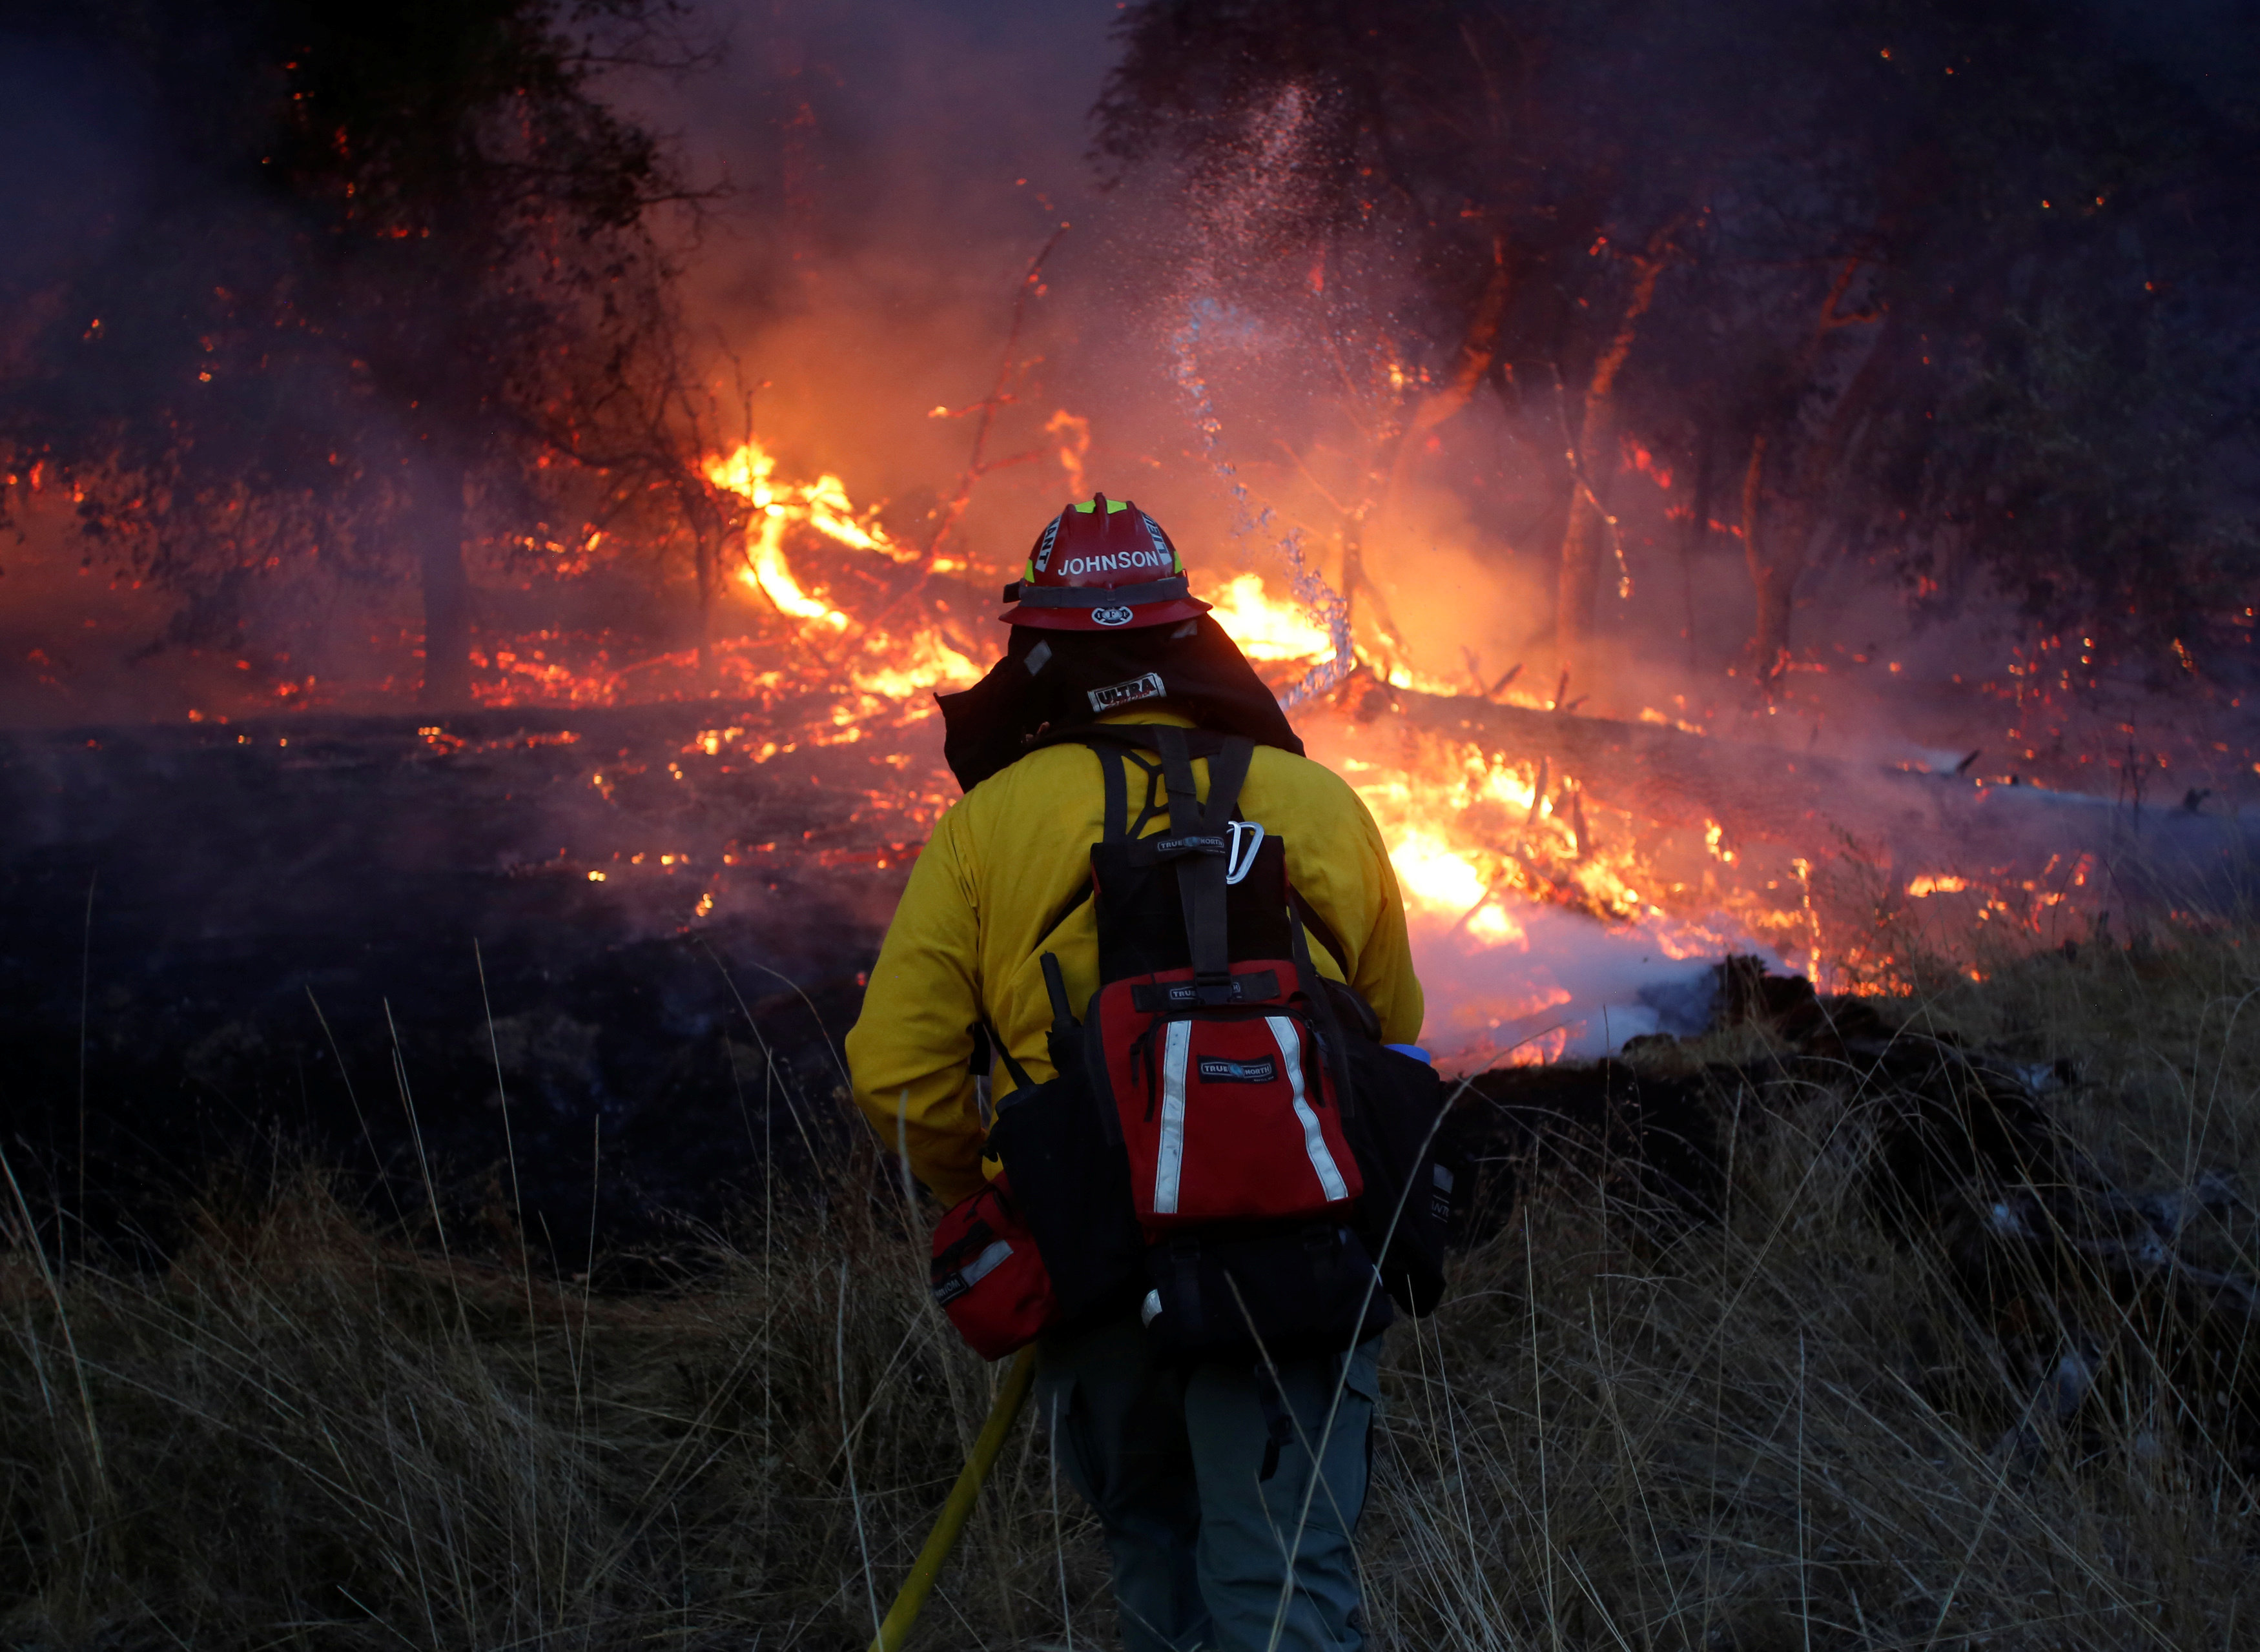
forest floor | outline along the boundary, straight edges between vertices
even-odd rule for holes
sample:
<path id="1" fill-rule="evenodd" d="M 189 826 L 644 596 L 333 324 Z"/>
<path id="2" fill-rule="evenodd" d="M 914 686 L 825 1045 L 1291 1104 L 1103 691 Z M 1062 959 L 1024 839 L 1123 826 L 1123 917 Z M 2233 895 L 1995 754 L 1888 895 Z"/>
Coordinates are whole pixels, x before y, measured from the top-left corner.
<path id="1" fill-rule="evenodd" d="M 1386 1648 L 2225 1648 L 2251 1644 L 2260 1585 L 2252 1561 L 2260 1455 L 2259 1228 L 2250 1195 L 2260 1184 L 2260 932 L 2184 929 L 2132 947 L 1935 963 L 1905 996 L 1859 1001 L 1859 1015 L 1754 1012 L 1699 1041 L 1648 1042 L 1614 1069 L 1706 1106 L 1714 1176 L 1683 1198 L 1587 1152 L 1533 1149 L 1478 1218 L 1439 1312 L 1389 1331 L 1363 1548 L 1371 1644 Z M 1002 1377 L 960 1348 L 926 1294 L 921 1205 L 907 1205 L 876 1152 L 855 1148 L 813 1185 L 777 1182 L 667 1289 L 605 1291 L 566 1235 L 518 1248 L 505 1170 L 477 1231 L 441 1231 L 427 1208 L 361 1209 L 318 1168 L 250 1172 L 201 1201 L 164 1265 L 54 1261 L 22 1241 L 31 1206 L 4 1187 L 11 1245 L 0 1254 L 0 1643 L 16 1647 L 862 1647 L 908 1567 Z M 925 1646 L 1007 1648 L 1113 1643 L 1098 1532 L 1026 1423 L 1008 1447 L 921 1626 Z"/>

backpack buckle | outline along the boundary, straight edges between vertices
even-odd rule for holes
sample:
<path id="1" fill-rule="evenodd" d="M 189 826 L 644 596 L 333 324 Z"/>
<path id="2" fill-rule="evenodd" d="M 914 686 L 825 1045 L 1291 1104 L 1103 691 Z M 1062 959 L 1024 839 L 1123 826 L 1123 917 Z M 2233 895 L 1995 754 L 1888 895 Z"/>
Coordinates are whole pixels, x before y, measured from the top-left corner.
<path id="1" fill-rule="evenodd" d="M 1241 989 L 1240 981 L 1227 971 L 1221 975 L 1196 975 L 1194 984 L 1196 1001 L 1205 1008 L 1230 1005 L 1241 1001 Z"/>

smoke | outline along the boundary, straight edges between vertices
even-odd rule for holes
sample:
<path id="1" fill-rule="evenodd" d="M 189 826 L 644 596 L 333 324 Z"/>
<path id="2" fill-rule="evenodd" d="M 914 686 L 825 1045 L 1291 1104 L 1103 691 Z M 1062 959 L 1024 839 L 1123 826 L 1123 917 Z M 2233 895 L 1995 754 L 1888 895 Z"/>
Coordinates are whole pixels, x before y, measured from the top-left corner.
<path id="1" fill-rule="evenodd" d="M 712 143 L 733 177 L 763 176 L 760 210 L 710 241 L 698 279 L 702 314 L 761 381 L 755 422 L 876 495 L 910 536 L 965 463 L 967 421 L 927 416 L 968 406 L 995 378 L 1014 282 L 1058 223 L 1073 224 L 1045 267 L 997 454 L 1028 446 L 1055 408 L 1091 421 L 1085 484 L 1134 497 L 1165 520 L 1198 573 L 1252 569 L 1338 635 L 1337 658 L 1304 686 L 1332 688 L 1347 658 L 1344 639 L 1412 683 L 1467 693 L 1503 679 L 1550 699 L 1562 670 L 1551 641 L 1564 427 L 1578 387 L 1483 388 L 1401 445 L 1395 433 L 1452 372 L 1428 340 L 1408 247 L 1306 233 L 1315 95 L 1291 86 L 1248 125 L 1241 165 L 1190 180 L 1149 167 L 1099 193 L 1084 163 L 1087 111 L 1108 63 L 1107 14 L 984 7 L 949 17 L 869 4 L 784 27 L 747 8 L 730 12 L 732 68 L 693 95 L 690 144 Z M 1755 693 L 1746 654 L 1755 606 L 1729 463 L 1699 490 L 1685 463 L 1627 440 L 1586 460 L 1616 523 L 1591 662 L 1561 692 L 1580 712 L 1681 725 L 1877 776 L 1905 768 L 1945 774 L 1978 750 L 1965 783 L 2045 782 L 2112 798 L 2128 708 L 2025 707 L 2005 671 L 2030 628 L 1975 576 L 1947 617 L 1915 611 L 1887 561 L 1821 549 L 1799 594 L 1799 666 L 1770 697 Z M 1417 962 L 1431 990 L 1430 1040 L 1464 1061 L 1609 1049 L 1641 1033 L 1687 1031 L 1703 1014 L 1708 957 L 1728 947 L 1785 962 L 1746 929 L 1720 920 L 1694 957 L 1649 925 L 1607 928 L 1577 913 L 1519 902 L 1512 946 L 1414 906 Z M 2108 848 L 2108 802 L 2071 831 L 2023 819 L 2010 798 L 1972 840 L 1952 836 L 1965 811 L 1910 811 L 1903 786 L 1847 786 L 1834 818 L 1798 817 L 1824 858 L 1844 833 L 1877 843 L 1889 876 L 1970 865 L 1972 876 Z M 1004 571 L 1064 493 L 1048 457 L 980 480 L 961 541 L 978 567 Z M 2220 738 L 2212 725 L 2170 731 L 2178 757 Z M 2212 770 L 2234 802 L 2250 761 Z"/>
<path id="2" fill-rule="evenodd" d="M 1505 1062 L 1594 1058 L 1614 1053 L 1633 1038 L 1656 1034 L 1691 1036 L 1710 1026 L 1716 989 L 1715 954 L 1674 958 L 1661 948 L 1656 933 L 1647 929 L 1605 930 L 1584 915 L 1529 904 L 1515 909 L 1516 936 L 1505 945 L 1486 940 L 1433 915 L 1417 915 L 1411 926 L 1415 961 L 1428 1001 L 1422 1038 L 1443 1070 L 1457 1075 Z M 1779 953 L 1744 937 L 1734 949 L 1784 969 Z"/>
<path id="3" fill-rule="evenodd" d="M 1097 315 L 1067 314 L 1063 294 L 1085 289 L 1098 196 L 1083 159 L 1084 119 L 1105 71 L 1111 7 L 992 3 L 938 8 L 890 2 L 800 9 L 720 0 L 700 10 L 723 46 L 718 67 L 690 76 L 621 88 L 632 111 L 675 132 L 693 175 L 727 182 L 686 258 L 685 304 L 710 389 L 751 424 L 796 475 L 837 472 L 856 501 L 881 500 L 898 540 L 921 545 L 969 464 L 982 401 L 1000 389 L 986 460 L 1041 454 L 978 478 L 959 536 L 987 561 L 1015 560 L 1042 516 L 1057 510 L 1071 477 L 1045 426 L 1057 410 L 1105 415 L 1069 358 L 1104 354 Z M 1033 291 L 1020 338 L 1007 356 L 1012 311 L 1031 260 L 1068 224 Z M 1104 457 L 1091 466 L 1091 485 L 1125 490 Z"/>
<path id="4" fill-rule="evenodd" d="M 1973 576 L 1949 619 L 1919 617 L 1886 563 L 1842 547 L 1817 556 L 1797 598 L 1798 664 L 1771 696 L 1755 694 L 1745 655 L 1754 604 L 1730 464 L 1702 488 L 1684 461 L 1622 440 L 1582 460 L 1614 521 L 1592 654 L 1564 685 L 1552 637 L 1565 442 L 1578 387 L 1484 380 L 1447 405 L 1455 362 L 1435 345 L 1412 249 L 1385 236 L 1313 235 L 1307 224 L 1320 94 L 1291 85 L 1249 125 L 1242 166 L 1190 180 L 1149 167 L 1105 190 L 1088 160 L 1090 111 L 1112 60 L 1115 6 L 990 0 L 945 8 L 873 0 L 817 8 L 713 0 L 690 13 L 690 32 L 719 46 L 712 65 L 681 73 L 620 70 L 607 89 L 626 112 L 673 136 L 689 179 L 722 192 L 672 224 L 698 386 L 718 445 L 758 435 L 796 480 L 830 473 L 903 544 L 923 549 L 962 503 L 948 548 L 976 591 L 1009 576 L 1039 526 L 1076 489 L 1134 498 L 1166 523 L 1199 578 L 1249 569 L 1302 603 L 1336 640 L 1298 715 L 1318 723 L 1355 648 L 1391 682 L 1457 694 L 1497 691 L 1633 721 L 1680 726 L 1871 772 L 1906 765 L 1942 775 L 1978 751 L 1967 781 L 2044 783 L 2119 807 L 2138 769 L 2153 807 L 2209 788 L 2192 819 L 2259 800 L 2240 705 L 2185 715 L 2137 683 L 2075 712 L 2031 695 L 2030 626 Z M 50 500 L 7 576 L 36 612 L 0 634 L 0 696 L 13 720 L 182 712 L 247 688 L 273 704 L 277 675 L 354 680 L 367 707 L 399 705 L 414 619 L 407 591 L 368 583 L 268 589 L 244 619 L 253 647 L 128 658 L 164 630 L 163 601 L 80 573 L 59 502 Z M 1654 925 L 1607 927 L 1576 913 L 1518 901 L 1513 944 L 1471 928 L 1463 913 L 1415 910 L 1417 962 L 1431 989 L 1430 1038 L 1467 1061 L 1598 1050 L 1699 1021 L 1705 962 Z M 127 89 L 79 61 L 16 46 L 0 54 L 7 136 L 52 165 L 14 169 L 0 209 L 38 232 L 0 246 L 0 290 L 33 293 L 178 182 Z M 482 624 L 526 633 L 609 627 L 650 652 L 684 644 L 687 573 L 639 566 L 524 591 L 490 579 Z M 1972 859 L 2042 862 L 2106 827 L 1993 833 Z M 1956 869 L 1935 819 L 1885 852 L 1893 877 Z M 1899 793 L 1885 783 L 1847 790 L 1844 829 L 1881 840 Z M 731 581 L 714 621 L 724 635 L 773 621 L 758 595 Z M 1725 924 L 1702 947 L 1765 948 Z M 1002 643 L 976 613 L 962 638 Z"/>

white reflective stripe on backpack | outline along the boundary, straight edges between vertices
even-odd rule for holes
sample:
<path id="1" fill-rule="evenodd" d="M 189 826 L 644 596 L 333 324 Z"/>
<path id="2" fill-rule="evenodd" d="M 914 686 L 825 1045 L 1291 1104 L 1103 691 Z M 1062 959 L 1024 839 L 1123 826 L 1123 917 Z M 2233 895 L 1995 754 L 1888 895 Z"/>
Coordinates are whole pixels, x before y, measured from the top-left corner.
<path id="1" fill-rule="evenodd" d="M 1168 1025 L 1162 1059 L 1161 1128 L 1156 1160 L 1153 1208 L 1156 1214 L 1174 1213 L 1177 1210 L 1184 1144 L 1187 1070 L 1191 1026 L 1187 1020 L 1174 1020 Z"/>
<path id="2" fill-rule="evenodd" d="M 1007 1241 L 998 1239 L 984 1248 L 976 1259 L 962 1269 L 960 1277 L 968 1287 L 976 1284 L 1012 1255 L 1012 1247 Z"/>
<path id="3" fill-rule="evenodd" d="M 1265 1019 L 1280 1049 L 1284 1067 L 1291 1085 L 1292 1105 L 1302 1127 L 1306 1155 L 1328 1202 L 1337 1202 L 1348 1198 L 1347 1184 L 1325 1141 L 1320 1122 L 1306 1098 L 1302 1069 L 1300 1039 L 1291 1019 L 1280 1016 L 1266 1016 Z"/>

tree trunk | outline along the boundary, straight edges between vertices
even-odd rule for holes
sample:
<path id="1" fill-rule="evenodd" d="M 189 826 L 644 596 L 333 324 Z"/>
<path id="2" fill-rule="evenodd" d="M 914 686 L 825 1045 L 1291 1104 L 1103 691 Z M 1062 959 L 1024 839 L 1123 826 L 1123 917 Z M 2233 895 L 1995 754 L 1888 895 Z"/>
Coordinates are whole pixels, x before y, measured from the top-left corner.
<path id="1" fill-rule="evenodd" d="M 1571 473 L 1572 498 L 1560 551 L 1556 632 L 1557 660 L 1562 668 L 1576 670 L 1586 663 L 1595 622 L 1601 570 L 1613 542 L 1615 526 L 1600 496 L 1613 471 L 1613 383 L 1637 338 L 1640 323 L 1652 304 L 1675 222 L 1656 232 L 1645 253 L 1634 261 L 1638 277 L 1616 333 L 1597 360 L 1586 390 L 1577 439 L 1566 455 Z"/>
<path id="2" fill-rule="evenodd" d="M 1417 404 L 1392 453 L 1379 518 L 1384 533 L 1391 528 L 1408 474 L 1428 435 L 1463 410 L 1498 359 L 1499 333 L 1512 285 L 1505 237 L 1494 238 L 1492 269 L 1473 310 L 1449 379 Z"/>
<path id="3" fill-rule="evenodd" d="M 702 692 L 712 692 L 716 683 L 717 663 L 712 652 L 713 609 L 720 587 L 720 547 L 718 536 L 702 521 L 696 529 L 695 557 L 697 593 L 697 683 Z"/>
<path id="4" fill-rule="evenodd" d="M 1822 500 L 1880 387 L 1883 355 L 1878 347 L 1889 323 L 1870 336 L 1866 352 L 1821 430 L 1803 443 L 1802 459 L 1781 495 L 1780 507 L 1770 515 L 1765 502 L 1769 432 L 1755 436 L 1744 482 L 1742 510 L 1745 553 L 1756 601 L 1750 657 L 1758 685 L 1770 692 L 1791 662 L 1791 623 L 1795 586 L 1807 565 Z M 1792 376 L 1794 385 L 1808 384 L 1825 342 L 1838 328 L 1885 319 L 1877 308 L 1847 313 L 1842 307 L 1859 266 L 1858 259 L 1847 260 L 1832 284 Z"/>
<path id="5" fill-rule="evenodd" d="M 458 709 L 470 704 L 468 581 L 463 552 L 465 469 L 460 460 L 437 452 L 421 455 L 411 527 L 418 540 L 419 576 L 424 613 L 424 662 L 419 704 L 433 710 Z"/>
<path id="6" fill-rule="evenodd" d="M 1769 690 L 1777 683 L 1789 662 L 1792 614 L 1795 586 L 1805 568 L 1806 541 L 1810 536 L 1810 519 L 1802 500 L 1792 500 L 1770 518 L 1765 509 L 1764 486 L 1769 437 L 1763 433 L 1754 439 L 1743 484 L 1742 517 L 1746 559 L 1756 601 L 1750 655 L 1757 682 Z"/>
<path id="7" fill-rule="evenodd" d="M 1494 237 L 1492 268 L 1472 311 L 1449 378 L 1415 404 L 1404 427 L 1386 452 L 1386 468 L 1377 509 L 1348 519 L 1346 527 L 1342 595 L 1354 610 L 1361 588 L 1370 598 L 1378 629 L 1393 654 L 1405 647 L 1379 590 L 1363 572 L 1362 542 L 1370 536 L 1384 547 L 1398 542 L 1404 497 L 1412 472 L 1431 434 L 1463 411 L 1498 360 L 1499 331 L 1512 286 L 1505 239 Z"/>
<path id="8" fill-rule="evenodd" d="M 1557 651 L 1563 669 L 1576 670 L 1584 665 L 1596 619 L 1606 526 L 1582 468 L 1573 481 L 1568 518 L 1559 552 L 1556 623 Z M 1595 428 L 1590 417 L 1585 426 L 1589 433 Z"/>
<path id="9" fill-rule="evenodd" d="M 1384 669 L 1391 668 L 1405 647 L 1402 635 L 1395 625 L 1382 591 L 1364 569 L 1362 559 L 1364 525 L 1362 519 L 1354 516 L 1346 520 L 1342 538 L 1341 592 L 1344 599 L 1344 616 L 1355 636 L 1360 593 L 1370 600 L 1372 614 L 1369 633 L 1377 640 Z"/>
<path id="10" fill-rule="evenodd" d="M 1700 428 L 1691 453 L 1691 485 L 1689 514 L 1680 541 L 1680 552 L 1687 668 L 1691 675 L 1700 668 L 1694 592 L 1694 564 L 1699 553 L 1707 545 L 1712 506 L 1712 488 L 1716 454 L 1713 429 L 1706 423 Z"/>

